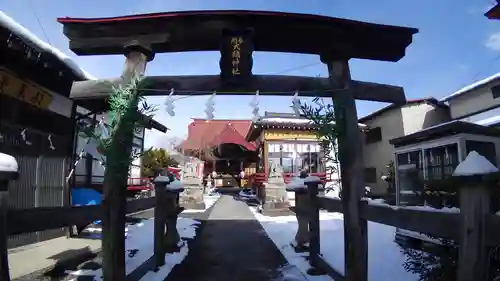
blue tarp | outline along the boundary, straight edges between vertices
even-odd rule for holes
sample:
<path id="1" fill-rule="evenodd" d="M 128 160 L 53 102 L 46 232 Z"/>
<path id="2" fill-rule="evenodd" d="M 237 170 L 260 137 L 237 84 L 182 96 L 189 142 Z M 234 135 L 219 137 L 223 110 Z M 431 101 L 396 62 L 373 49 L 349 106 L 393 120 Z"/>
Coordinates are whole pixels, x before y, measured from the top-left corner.
<path id="1" fill-rule="evenodd" d="M 81 187 L 77 187 L 79 188 L 74 188 L 73 187 L 71 196 L 72 200 L 72 205 L 75 206 L 100 205 L 102 201 L 102 194 L 93 189 Z M 98 224 L 102 221 L 96 221 L 95 224 Z"/>

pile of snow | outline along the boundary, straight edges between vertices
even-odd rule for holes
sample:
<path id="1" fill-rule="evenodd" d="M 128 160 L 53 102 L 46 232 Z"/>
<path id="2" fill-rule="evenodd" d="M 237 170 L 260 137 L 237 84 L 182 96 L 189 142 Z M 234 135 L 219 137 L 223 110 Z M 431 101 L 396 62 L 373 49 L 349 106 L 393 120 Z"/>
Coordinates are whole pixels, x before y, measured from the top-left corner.
<path id="1" fill-rule="evenodd" d="M 204 197 L 205 209 L 186 209 L 181 213 L 199 213 L 204 212 L 210 208 L 220 197 L 220 195 L 204 195 Z"/>
<path id="2" fill-rule="evenodd" d="M 126 265 L 126 274 L 129 274 L 146 261 L 153 256 L 154 248 L 154 219 L 150 219 L 129 227 L 126 243 L 125 263 Z M 141 280 L 155 281 L 156 280 L 164 280 L 174 266 L 182 262 L 187 255 L 189 250 L 185 242 L 178 253 L 166 254 L 165 260 L 166 264 L 160 268 L 158 272 L 148 272 Z M 179 218 L 177 222 L 177 227 L 180 237 L 191 239 L 196 236 L 196 232 L 199 222 L 188 218 Z M 102 268 L 95 270 L 79 270 L 67 273 L 71 276 L 93 276 L 95 280 L 102 280 Z"/>
<path id="3" fill-rule="evenodd" d="M 179 190 L 183 190 L 184 188 L 184 184 L 183 186 L 182 182 L 177 179 L 173 180 L 175 181 L 169 183 L 167 186 L 167 190 L 173 190 L 171 191 Z"/>
<path id="4" fill-rule="evenodd" d="M 295 190 L 298 189 L 307 188 L 307 183 L 317 182 L 321 182 L 321 180 L 319 177 L 315 176 L 309 176 L 306 178 L 294 177 L 288 185 L 287 183 L 286 190 L 290 192 Z"/>
<path id="5" fill-rule="evenodd" d="M 413 210 L 417 210 L 431 212 L 438 212 L 455 213 L 459 213 L 460 209 L 456 207 L 446 207 L 440 208 L 438 209 L 428 205 L 418 206 L 400 206 L 390 205 L 386 203 L 385 203 L 384 199 L 373 199 L 365 197 L 361 200 L 366 201 L 371 205 L 376 205 L 389 207 L 393 209 L 394 210 L 402 209 Z"/>
<path id="6" fill-rule="evenodd" d="M 405 255 L 394 241 L 396 229 L 393 227 L 371 222 L 368 225 L 368 248 L 369 272 L 370 280 L 377 281 L 397 281 L 402 280 L 411 281 L 415 281 L 419 280 L 419 276 L 409 272 L 404 269 Z M 297 267 L 301 272 L 301 274 L 294 273 L 296 279 L 289 280 L 329 281 L 333 280 L 326 275 L 318 276 L 313 276 L 307 275 L 307 270 L 310 266 L 306 258 L 309 253 L 296 253 L 291 244 L 294 240 L 297 229 L 297 222 L 295 216 L 267 217 L 253 210 L 255 216 L 259 221 L 268 235 L 280 250 L 291 265 Z M 320 222 L 321 252 L 324 258 L 340 273 L 344 273 L 344 242 L 343 215 L 338 213 L 332 213 L 320 212 Z"/>
<path id="7" fill-rule="evenodd" d="M 0 154 L 0 172 L 12 172 L 10 173 L 18 172 L 18 164 L 16 160 L 13 156 L 7 154 L 1 153 Z"/>
<path id="8" fill-rule="evenodd" d="M 500 170 L 496 167 L 488 160 L 486 158 L 475 151 L 471 151 L 463 162 L 460 163 L 456 168 L 453 174 L 455 176 L 465 176 L 478 175 L 482 175 L 499 171 Z"/>

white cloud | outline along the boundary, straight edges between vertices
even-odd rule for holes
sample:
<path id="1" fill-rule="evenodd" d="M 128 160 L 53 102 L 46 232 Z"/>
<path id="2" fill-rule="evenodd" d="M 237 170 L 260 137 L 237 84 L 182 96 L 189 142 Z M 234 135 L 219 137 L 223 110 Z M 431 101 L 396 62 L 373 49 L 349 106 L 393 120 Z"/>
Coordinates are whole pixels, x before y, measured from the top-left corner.
<path id="1" fill-rule="evenodd" d="M 500 51 L 500 32 L 496 32 L 496 33 L 491 34 L 487 41 L 486 40 L 485 46 L 490 49 L 494 51 Z"/>

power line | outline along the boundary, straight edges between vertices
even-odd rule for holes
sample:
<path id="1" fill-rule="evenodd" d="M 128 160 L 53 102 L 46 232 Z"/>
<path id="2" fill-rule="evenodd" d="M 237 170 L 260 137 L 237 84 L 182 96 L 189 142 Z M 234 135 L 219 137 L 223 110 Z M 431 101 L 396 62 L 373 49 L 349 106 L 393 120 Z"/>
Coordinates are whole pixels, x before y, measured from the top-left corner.
<path id="1" fill-rule="evenodd" d="M 310 63 L 291 68 L 272 74 L 273 75 L 278 75 L 293 71 L 302 69 L 317 65 L 321 63 L 322 62 L 313 62 L 315 63 Z M 187 95 L 177 98 L 173 99 L 173 101 L 175 101 L 187 98 L 194 96 L 198 96 L 195 94 L 187 94 L 190 93 L 195 93 L 199 94 L 206 93 L 207 95 L 213 93 L 209 91 L 198 91 L 194 90 L 192 91 L 182 91 L 180 92 L 185 92 Z M 141 89 L 139 90 L 158 91 L 165 91 L 167 90 L 159 89 Z M 281 91 L 279 92 L 260 92 L 264 94 L 283 93 L 287 93 L 282 91 Z M 238 93 L 254 93 L 253 91 L 249 92 L 251 91 L 246 92 L 238 91 Z M 312 90 L 310 91 L 300 91 L 303 92 L 314 92 L 318 90 Z M 290 92 L 291 95 L 295 93 L 296 92 Z M 339 91 L 337 90 L 332 90 L 335 91 Z M 177 93 L 179 93 L 178 90 Z"/>
<path id="2" fill-rule="evenodd" d="M 307 64 L 292 68 L 288 69 L 285 70 L 274 74 L 272 75 L 277 75 L 282 74 L 293 71 L 298 70 L 309 67 L 317 65 L 321 63 L 322 62 L 313 62 L 315 63 L 311 63 Z"/>
<path id="3" fill-rule="evenodd" d="M 40 28 L 41 29 L 44 36 L 48 43 L 48 44 L 52 46 L 51 42 L 42 24 L 36 11 L 36 5 L 35 7 L 34 3 L 31 3 L 33 13 L 36 20 Z"/>
<path id="4" fill-rule="evenodd" d="M 483 73 L 483 71 L 488 70 L 489 70 L 491 66 L 492 66 L 494 62 L 498 61 L 500 59 L 500 55 L 497 56 L 492 60 L 488 63 L 487 67 L 483 69 L 481 69 L 473 76 L 472 81 L 476 80 L 477 79 L 479 75 Z"/>
<path id="5" fill-rule="evenodd" d="M 466 82 L 462 83 L 462 85 L 454 91 L 453 92 L 453 93 L 456 92 L 470 84 L 475 82 L 481 74 L 485 71 L 489 70 L 493 64 L 493 63 L 497 62 L 500 58 L 500 55 L 497 55 L 497 56 L 487 63 L 486 67 L 482 68 L 479 69 L 472 77 L 470 81 L 471 82 Z"/>

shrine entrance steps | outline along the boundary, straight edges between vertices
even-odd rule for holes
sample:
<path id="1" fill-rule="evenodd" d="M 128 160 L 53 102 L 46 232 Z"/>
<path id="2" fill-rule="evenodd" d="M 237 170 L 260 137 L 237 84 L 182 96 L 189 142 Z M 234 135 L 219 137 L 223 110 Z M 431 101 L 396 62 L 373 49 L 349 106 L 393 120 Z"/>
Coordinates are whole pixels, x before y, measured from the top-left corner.
<path id="1" fill-rule="evenodd" d="M 220 199 L 216 202 L 194 241 L 189 246 L 189 254 L 182 263 L 174 267 L 165 281 L 180 281 L 184 280 L 195 281 L 255 281 L 288 280 L 283 275 L 283 269 L 290 270 L 290 266 L 282 254 L 272 241 L 267 235 L 265 231 L 244 202 L 238 201 L 227 195 L 222 195 Z M 296 277 L 292 280 L 300 280 Z"/>

